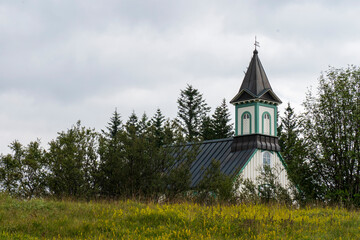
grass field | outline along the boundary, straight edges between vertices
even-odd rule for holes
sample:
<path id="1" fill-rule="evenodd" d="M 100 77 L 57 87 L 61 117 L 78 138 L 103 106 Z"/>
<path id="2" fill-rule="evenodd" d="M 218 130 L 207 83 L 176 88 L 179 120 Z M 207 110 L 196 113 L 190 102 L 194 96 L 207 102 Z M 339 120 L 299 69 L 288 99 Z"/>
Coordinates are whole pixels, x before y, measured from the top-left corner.
<path id="1" fill-rule="evenodd" d="M 135 201 L 98 202 L 81 202 L 40 200 L 22 201 L 16 200 L 4 195 L 0 195 L 0 239 L 360 239 L 360 212 L 336 208 L 320 208 L 290 209 L 284 206 L 272 205 L 203 206 L 191 203 L 167 204 L 140 203 Z"/>

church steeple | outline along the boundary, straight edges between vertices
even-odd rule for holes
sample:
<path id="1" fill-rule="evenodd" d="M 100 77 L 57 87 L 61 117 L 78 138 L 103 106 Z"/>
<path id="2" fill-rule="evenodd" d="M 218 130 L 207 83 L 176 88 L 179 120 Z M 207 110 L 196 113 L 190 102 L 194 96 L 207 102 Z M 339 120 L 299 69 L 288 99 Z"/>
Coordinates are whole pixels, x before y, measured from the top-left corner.
<path id="1" fill-rule="evenodd" d="M 270 84 L 264 69 L 258 56 L 258 52 L 255 48 L 253 55 L 239 91 L 236 95 L 230 102 L 230 103 L 234 104 L 245 101 L 258 100 L 258 101 L 269 102 L 280 105 L 281 101 L 276 95 L 273 91 Z"/>
<path id="2" fill-rule="evenodd" d="M 282 102 L 273 91 L 267 76 L 259 58 L 257 49 L 255 49 L 253 55 L 246 73 L 240 88 L 238 92 L 230 102 L 235 106 L 235 136 L 250 136 L 259 135 L 277 138 L 277 106 Z"/>
<path id="3" fill-rule="evenodd" d="M 277 132 L 277 107 L 281 102 L 281 101 L 272 90 L 270 83 L 259 58 L 257 49 L 255 48 L 253 55 L 239 91 L 230 102 L 235 106 L 235 134 L 232 145 L 232 152 L 253 148 L 271 151 L 280 151 L 280 147 L 278 143 Z"/>

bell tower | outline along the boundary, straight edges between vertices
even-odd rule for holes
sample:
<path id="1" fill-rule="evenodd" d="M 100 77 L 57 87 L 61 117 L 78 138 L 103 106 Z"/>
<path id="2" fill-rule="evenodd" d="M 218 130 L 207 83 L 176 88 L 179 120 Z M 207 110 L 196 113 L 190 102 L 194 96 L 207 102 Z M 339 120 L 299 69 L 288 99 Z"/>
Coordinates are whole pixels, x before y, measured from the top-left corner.
<path id="1" fill-rule="evenodd" d="M 280 151 L 277 135 L 277 105 L 281 104 L 281 101 L 273 91 L 263 67 L 258 56 L 257 46 L 255 41 L 255 50 L 253 51 L 253 55 L 246 73 L 240 88 L 238 92 L 230 102 L 235 106 L 235 135 L 232 147 L 232 151 L 237 151 L 252 148 L 256 148 L 264 150 L 276 151 Z"/>

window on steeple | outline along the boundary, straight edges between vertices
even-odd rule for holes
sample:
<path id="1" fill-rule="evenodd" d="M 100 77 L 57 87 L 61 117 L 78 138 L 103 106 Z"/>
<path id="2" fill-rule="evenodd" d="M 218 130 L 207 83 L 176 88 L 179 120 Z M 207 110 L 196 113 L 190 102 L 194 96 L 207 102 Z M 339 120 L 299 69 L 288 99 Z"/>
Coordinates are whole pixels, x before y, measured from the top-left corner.
<path id="1" fill-rule="evenodd" d="M 270 121 L 271 123 L 270 115 L 269 113 L 264 113 L 263 118 L 263 134 L 269 135 L 271 134 Z"/>
<path id="2" fill-rule="evenodd" d="M 251 117 L 250 113 L 247 113 L 247 112 L 243 114 L 242 119 L 242 134 L 250 134 L 251 118 Z"/>

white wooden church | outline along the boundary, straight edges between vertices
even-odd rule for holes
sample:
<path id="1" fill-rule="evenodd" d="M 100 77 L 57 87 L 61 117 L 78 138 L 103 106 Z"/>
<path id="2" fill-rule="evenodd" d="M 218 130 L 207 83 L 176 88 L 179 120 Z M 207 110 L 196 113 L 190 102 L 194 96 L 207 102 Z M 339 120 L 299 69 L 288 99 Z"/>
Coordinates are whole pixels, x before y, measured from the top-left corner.
<path id="1" fill-rule="evenodd" d="M 249 179 L 255 182 L 257 177 L 265 166 L 276 167 L 280 170 L 278 178 L 281 185 L 285 188 L 288 184 L 288 180 L 284 162 L 280 153 L 280 147 L 278 143 L 277 130 L 277 106 L 282 102 L 273 91 L 270 84 L 263 67 L 258 56 L 258 52 L 255 48 L 253 55 L 239 91 L 230 102 L 235 107 L 235 136 L 231 138 L 205 141 L 199 144 L 199 153 L 191 166 L 192 181 L 191 186 L 195 187 L 203 177 L 206 170 L 210 165 L 213 159 L 220 161 L 220 170 L 227 175 L 235 178 L 241 174 L 244 179 Z"/>

